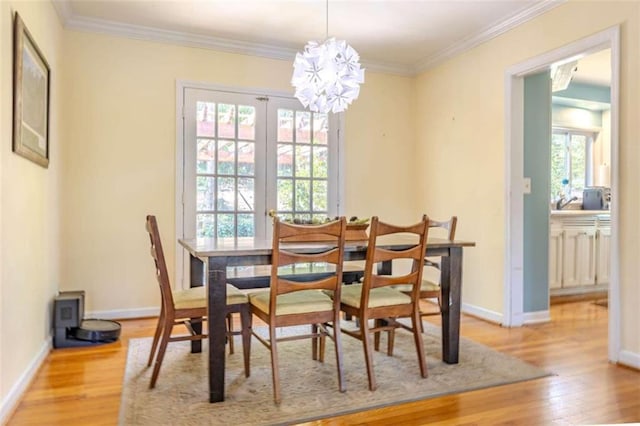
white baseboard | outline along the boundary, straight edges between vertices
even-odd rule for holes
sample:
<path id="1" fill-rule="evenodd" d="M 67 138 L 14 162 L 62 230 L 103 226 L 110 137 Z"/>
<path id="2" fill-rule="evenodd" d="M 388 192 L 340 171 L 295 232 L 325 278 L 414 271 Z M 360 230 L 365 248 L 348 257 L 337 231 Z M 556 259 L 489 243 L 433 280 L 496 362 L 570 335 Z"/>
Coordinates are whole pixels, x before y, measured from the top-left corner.
<path id="1" fill-rule="evenodd" d="M 52 339 L 50 336 L 42 345 L 39 351 L 13 386 L 12 386 L 7 395 L 2 401 L 0 408 L 0 424 L 6 424 L 21 400 L 24 393 L 37 373 L 41 365 L 42 365 L 52 348 Z"/>
<path id="2" fill-rule="evenodd" d="M 640 354 L 631 352 L 630 351 L 622 350 L 619 355 L 617 363 L 623 365 L 637 369 L 640 369 Z"/>
<path id="3" fill-rule="evenodd" d="M 474 305 L 463 303 L 461 307 L 461 311 L 466 314 L 468 314 L 490 322 L 498 324 L 502 324 L 503 320 L 503 314 L 493 311 Z"/>
<path id="4" fill-rule="evenodd" d="M 85 319 L 106 319 L 110 320 L 125 319 L 144 318 L 149 317 L 158 317 L 160 309 L 157 307 L 151 307 L 147 308 L 130 309 L 120 310 L 94 311 L 85 313 Z"/>
<path id="5" fill-rule="evenodd" d="M 501 325 L 503 324 L 503 316 L 501 313 L 493 311 L 474 305 L 463 303 L 461 308 L 462 312 L 487 321 Z M 550 311 L 546 310 L 544 311 L 540 311 L 524 313 L 522 314 L 523 320 L 523 324 L 533 324 L 547 322 L 551 321 L 550 315 Z"/>
<path id="6" fill-rule="evenodd" d="M 551 321 L 550 312 L 548 309 L 543 311 L 527 312 L 523 313 L 523 324 L 535 324 L 549 322 Z"/>

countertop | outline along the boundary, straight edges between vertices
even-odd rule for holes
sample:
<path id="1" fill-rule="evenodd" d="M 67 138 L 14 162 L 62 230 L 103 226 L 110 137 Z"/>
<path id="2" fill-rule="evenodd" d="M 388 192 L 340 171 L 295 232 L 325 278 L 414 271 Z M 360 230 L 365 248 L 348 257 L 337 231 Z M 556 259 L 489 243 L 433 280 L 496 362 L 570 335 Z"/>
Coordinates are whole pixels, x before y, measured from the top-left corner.
<path id="1" fill-rule="evenodd" d="M 611 211 L 607 210 L 583 210 L 573 209 L 555 210 L 555 209 L 550 211 L 550 215 L 558 217 L 563 216 L 585 216 L 596 215 L 600 216 L 604 215 L 609 216 Z"/>

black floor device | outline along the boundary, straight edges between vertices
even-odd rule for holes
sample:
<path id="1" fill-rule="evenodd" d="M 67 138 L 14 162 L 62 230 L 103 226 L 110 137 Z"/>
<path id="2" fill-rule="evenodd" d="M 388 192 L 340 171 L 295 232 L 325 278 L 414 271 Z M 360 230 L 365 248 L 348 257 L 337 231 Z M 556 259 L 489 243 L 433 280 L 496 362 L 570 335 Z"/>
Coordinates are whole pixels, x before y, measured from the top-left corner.
<path id="1" fill-rule="evenodd" d="M 83 319 L 84 315 L 84 302 L 85 296 L 84 291 L 68 291 L 66 292 L 61 292 L 54 298 L 54 331 L 53 344 L 54 348 L 60 348 L 86 346 L 114 342 L 120 337 L 121 326 L 117 321 L 94 319 Z"/>

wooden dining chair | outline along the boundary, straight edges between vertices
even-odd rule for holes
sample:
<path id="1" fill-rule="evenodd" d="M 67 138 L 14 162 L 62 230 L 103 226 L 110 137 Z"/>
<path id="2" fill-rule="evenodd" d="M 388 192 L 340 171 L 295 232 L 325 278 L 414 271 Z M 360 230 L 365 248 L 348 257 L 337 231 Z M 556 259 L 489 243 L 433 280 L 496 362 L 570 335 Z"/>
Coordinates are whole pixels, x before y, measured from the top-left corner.
<path id="1" fill-rule="evenodd" d="M 347 314 L 356 318 L 357 330 L 342 328 L 343 332 L 362 341 L 370 390 L 374 391 L 377 387 L 374 371 L 372 335 L 374 336 L 376 347 L 382 331 L 388 331 L 388 355 L 392 355 L 394 334 L 395 329 L 402 326 L 396 319 L 403 318 L 411 318 L 411 326 L 403 326 L 412 332 L 415 344 L 421 376 L 427 378 L 427 369 L 420 325 L 419 295 L 426 241 L 428 233 L 428 218 L 424 216 L 419 223 L 408 226 L 393 225 L 379 221 L 378 217 L 372 217 L 366 257 L 363 282 L 359 284 L 344 285 L 340 297 L 340 309 Z M 382 262 L 392 262 L 401 259 L 411 260 L 411 267 L 408 272 L 392 275 L 383 275 L 374 273 L 374 267 Z M 407 244 L 406 248 L 395 250 L 386 249 L 380 246 L 380 239 L 398 235 L 412 235 L 413 242 Z M 400 284 L 409 285 L 413 290 L 408 295 L 392 287 Z"/>
<path id="2" fill-rule="evenodd" d="M 264 337 L 254 331 L 254 336 L 271 351 L 271 357 L 274 400 L 278 405 L 281 401 L 279 373 L 278 346 L 280 342 L 302 339 L 312 338 L 312 359 L 323 363 L 326 337 L 334 341 L 338 378 L 338 385 L 341 392 L 346 390 L 343 375 L 343 360 L 339 318 L 340 312 L 339 299 L 334 300 L 326 295 L 323 290 L 334 292 L 339 296 L 341 288 L 346 224 L 345 218 L 319 225 L 300 225 L 285 223 L 274 217 L 273 227 L 272 258 L 270 289 L 248 294 L 252 312 L 269 326 L 269 337 Z M 318 277 L 305 277 L 303 281 L 297 280 L 295 275 L 291 275 L 288 266 L 301 265 L 320 262 L 332 267 Z M 310 332 L 281 337 L 276 337 L 276 328 L 296 326 L 310 325 Z M 304 240 L 323 241 L 309 245 L 306 250 L 300 250 L 300 243 L 291 242 Z M 297 245 L 297 250 L 293 252 L 291 244 Z"/>
<path id="3" fill-rule="evenodd" d="M 206 286 L 195 287 L 184 290 L 172 291 L 165 260 L 156 217 L 149 214 L 146 219 L 146 228 L 149 234 L 151 246 L 151 255 L 154 260 L 157 278 L 161 294 L 161 309 L 148 360 L 148 367 L 155 362 L 149 387 L 154 389 L 166 350 L 168 342 L 201 340 L 207 337 L 205 333 L 195 331 L 193 325 L 202 323 L 206 320 L 207 312 L 207 297 Z M 241 330 L 235 332 L 230 326 L 227 334 L 230 343 L 235 335 L 241 335 L 243 343 L 244 367 L 246 377 L 250 376 L 250 350 L 252 318 L 247 296 L 235 287 L 227 284 L 227 319 L 234 313 L 239 313 L 241 321 Z M 184 325 L 190 334 L 185 335 L 171 336 L 175 325 Z"/>
<path id="4" fill-rule="evenodd" d="M 441 288 L 438 280 L 434 280 L 424 277 L 424 272 L 419 294 L 420 300 L 437 300 L 437 310 L 421 310 L 421 317 L 437 315 L 441 315 L 443 304 L 441 293 Z M 457 222 L 457 216 L 452 216 L 449 220 L 443 221 L 429 220 L 429 234 L 433 237 L 444 237 L 451 241 L 454 241 Z M 441 258 L 436 258 L 429 256 L 424 259 L 424 266 L 429 270 L 436 271 L 440 275 L 440 264 Z M 408 294 L 412 289 L 408 286 L 400 285 L 395 288 Z M 438 234 L 439 230 L 442 233 Z M 436 233 L 434 236 L 434 230 Z"/>

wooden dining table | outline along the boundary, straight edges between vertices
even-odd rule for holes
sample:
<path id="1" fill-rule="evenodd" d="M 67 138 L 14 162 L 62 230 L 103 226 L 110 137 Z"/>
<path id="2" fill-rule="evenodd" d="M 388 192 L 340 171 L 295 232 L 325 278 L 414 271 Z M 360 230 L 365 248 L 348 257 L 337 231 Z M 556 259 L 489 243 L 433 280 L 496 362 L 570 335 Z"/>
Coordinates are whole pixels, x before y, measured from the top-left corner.
<path id="1" fill-rule="evenodd" d="M 224 400 L 225 372 L 226 319 L 225 315 L 226 297 L 227 268 L 236 266 L 267 265 L 271 263 L 272 240 L 247 238 L 212 238 L 180 239 L 179 243 L 190 253 L 190 287 L 208 285 L 209 354 L 208 359 L 209 402 L 219 402 Z M 428 238 L 426 256 L 441 256 L 442 344 L 442 358 L 445 363 L 454 364 L 458 362 L 459 346 L 462 278 L 463 248 L 475 246 L 475 242 Z M 344 257 L 345 261 L 356 260 L 365 260 L 367 241 L 350 241 L 346 243 Z M 304 252 L 316 252 L 323 243 L 291 243 L 288 249 Z M 401 249 L 413 245 L 409 240 L 397 239 L 380 243 L 384 248 Z M 378 273 L 392 274 L 392 266 L 389 262 L 378 267 Z M 201 352 L 201 341 L 192 341 L 192 352 Z"/>

